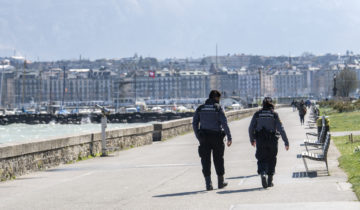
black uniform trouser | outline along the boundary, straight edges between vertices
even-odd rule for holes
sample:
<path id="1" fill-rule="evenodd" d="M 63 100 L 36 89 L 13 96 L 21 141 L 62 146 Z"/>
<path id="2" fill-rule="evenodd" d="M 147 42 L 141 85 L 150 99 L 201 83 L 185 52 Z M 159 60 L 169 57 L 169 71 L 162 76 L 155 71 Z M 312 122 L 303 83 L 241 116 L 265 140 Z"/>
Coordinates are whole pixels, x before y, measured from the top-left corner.
<path id="1" fill-rule="evenodd" d="M 274 175 L 277 159 L 276 157 L 278 152 L 278 145 L 277 140 L 267 141 L 261 141 L 261 140 L 256 142 L 256 146 L 257 150 L 256 151 L 256 155 L 255 155 L 258 161 L 257 163 L 258 167 L 258 174 L 262 174 L 264 173 L 268 175 Z"/>
<path id="2" fill-rule="evenodd" d="M 213 159 L 215 167 L 216 172 L 218 176 L 223 176 L 225 172 L 224 167 L 224 154 L 225 146 L 223 141 L 223 137 L 221 136 L 220 132 L 203 132 L 200 138 L 200 145 L 198 149 L 199 155 L 201 158 L 202 170 L 204 177 L 210 176 L 211 174 L 211 152 L 213 155 Z"/>
<path id="3" fill-rule="evenodd" d="M 300 118 L 301 124 L 304 124 L 304 116 L 306 115 L 302 114 L 299 114 Z"/>

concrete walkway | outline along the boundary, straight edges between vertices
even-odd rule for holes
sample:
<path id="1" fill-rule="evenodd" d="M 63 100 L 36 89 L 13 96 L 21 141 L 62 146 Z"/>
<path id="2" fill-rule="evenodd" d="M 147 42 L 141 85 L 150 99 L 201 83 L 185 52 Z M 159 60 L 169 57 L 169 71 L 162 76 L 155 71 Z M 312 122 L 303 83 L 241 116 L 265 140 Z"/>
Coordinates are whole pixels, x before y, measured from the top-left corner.
<path id="1" fill-rule="evenodd" d="M 346 175 L 338 167 L 337 158 L 339 154 L 332 143 L 329 153 L 329 163 L 331 176 L 324 175 L 325 164 L 309 161 L 309 168 L 313 170 L 318 169 L 316 177 L 304 177 L 305 171 L 302 161 L 298 156 L 304 148 L 301 145 L 308 129 L 300 125 L 297 113 L 290 108 L 278 109 L 280 117 L 284 124 L 290 140 L 290 151 L 286 152 L 281 140 L 279 147 L 277 173 L 274 179 L 274 187 L 265 190 L 261 188 L 260 178 L 256 173 L 255 149 L 250 146 L 247 131 L 250 120 L 249 118 L 230 123 L 234 140 L 233 145 L 225 151 L 226 176 L 229 186 L 225 189 L 208 192 L 204 191 L 204 182 L 201 172 L 200 160 L 197 153 L 197 141 L 192 134 L 182 135 L 167 141 L 154 144 L 117 153 L 105 158 L 97 158 L 59 167 L 51 170 L 35 173 L 20 177 L 16 180 L 0 183 L 0 209 L 157 209 L 275 209 L 355 209 L 360 209 L 360 204 L 347 181 Z M 216 177 L 213 171 L 214 182 Z"/>

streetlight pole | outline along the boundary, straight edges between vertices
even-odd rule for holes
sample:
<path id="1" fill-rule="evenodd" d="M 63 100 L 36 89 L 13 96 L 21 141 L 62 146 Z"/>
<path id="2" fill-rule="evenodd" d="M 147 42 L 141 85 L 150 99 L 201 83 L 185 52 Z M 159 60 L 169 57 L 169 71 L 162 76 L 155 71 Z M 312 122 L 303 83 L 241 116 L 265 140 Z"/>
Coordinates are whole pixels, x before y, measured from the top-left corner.
<path id="1" fill-rule="evenodd" d="M 135 70 L 135 76 L 134 74 L 135 81 L 134 79 L 135 83 L 135 89 L 134 87 L 135 91 L 135 105 L 136 107 L 137 95 L 137 73 Z"/>
<path id="2" fill-rule="evenodd" d="M 336 74 L 334 74 L 333 79 L 333 96 L 335 97 L 337 93 L 336 82 Z"/>

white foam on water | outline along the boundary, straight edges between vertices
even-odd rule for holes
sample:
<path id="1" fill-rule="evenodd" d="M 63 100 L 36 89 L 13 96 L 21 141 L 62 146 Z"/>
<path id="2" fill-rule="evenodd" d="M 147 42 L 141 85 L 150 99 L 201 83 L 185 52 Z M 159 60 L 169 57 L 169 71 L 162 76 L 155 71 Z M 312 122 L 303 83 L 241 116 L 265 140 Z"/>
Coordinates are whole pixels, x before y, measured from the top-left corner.
<path id="1" fill-rule="evenodd" d="M 66 136 L 75 135 L 80 135 L 90 133 L 96 133 L 101 132 L 101 124 L 86 123 L 78 125 L 76 124 L 57 124 L 53 122 L 48 123 L 50 124 L 39 124 L 35 125 L 21 124 L 13 124 L 2 126 L 0 126 L 0 143 L 26 142 L 28 141 L 48 139 Z M 132 124 L 124 123 L 117 123 L 111 124 L 107 124 L 107 129 L 112 129 L 132 127 L 142 125 L 147 125 L 147 123 L 130 123 Z"/>

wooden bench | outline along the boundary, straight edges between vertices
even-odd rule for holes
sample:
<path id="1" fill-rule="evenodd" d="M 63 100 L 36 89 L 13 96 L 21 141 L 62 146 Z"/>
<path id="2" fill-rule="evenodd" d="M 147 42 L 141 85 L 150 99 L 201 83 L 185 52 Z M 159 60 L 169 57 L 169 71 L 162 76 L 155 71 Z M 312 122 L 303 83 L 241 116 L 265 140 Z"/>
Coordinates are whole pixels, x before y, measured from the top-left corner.
<path id="1" fill-rule="evenodd" d="M 306 151 L 302 152 L 302 156 L 301 154 L 303 160 L 307 175 L 308 175 L 308 167 L 305 159 L 308 159 L 316 161 L 324 161 L 326 165 L 326 169 L 329 176 L 328 164 L 327 160 L 327 156 L 330 144 L 331 135 L 328 133 L 327 133 L 324 145 L 322 149 L 322 153 L 321 154 L 313 153 Z"/>

